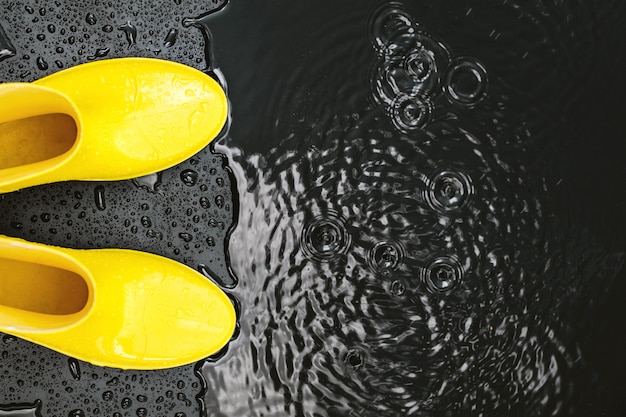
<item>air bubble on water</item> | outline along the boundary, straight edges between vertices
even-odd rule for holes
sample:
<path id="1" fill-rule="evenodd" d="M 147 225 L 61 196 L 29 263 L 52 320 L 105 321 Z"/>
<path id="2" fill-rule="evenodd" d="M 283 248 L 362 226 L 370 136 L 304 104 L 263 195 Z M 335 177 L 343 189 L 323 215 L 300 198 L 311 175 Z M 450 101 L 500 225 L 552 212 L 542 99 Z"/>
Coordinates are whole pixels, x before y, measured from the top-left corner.
<path id="1" fill-rule="evenodd" d="M 452 61 L 444 79 L 444 90 L 448 98 L 451 102 L 471 107 L 482 101 L 486 95 L 488 88 L 488 81 L 486 67 L 476 59 L 467 57 L 459 57 Z"/>
<path id="2" fill-rule="evenodd" d="M 94 192 L 94 197 L 96 206 L 98 210 L 103 211 L 106 209 L 105 190 L 104 186 L 100 185 L 99 185 L 95 187 Z"/>
<path id="3" fill-rule="evenodd" d="M 448 213 L 459 210 L 467 205 L 475 193 L 475 190 L 470 176 L 459 170 L 444 169 L 434 173 L 427 181 L 426 201 L 432 209 L 444 213 Z"/>
<path id="4" fill-rule="evenodd" d="M 174 28 L 171 28 L 168 32 L 164 41 L 164 46 L 168 47 L 172 47 L 175 43 L 177 39 L 178 35 L 178 30 Z"/>
<path id="5" fill-rule="evenodd" d="M 137 36 L 137 28 L 129 21 L 126 22 L 126 23 L 118 28 L 118 30 L 123 31 L 125 35 L 128 46 L 128 50 L 129 49 L 134 45 L 136 44 Z"/>
<path id="6" fill-rule="evenodd" d="M 68 358 L 68 365 L 70 373 L 73 379 L 77 381 L 81 379 L 81 374 L 80 365 L 78 361 L 76 359 L 72 358 Z"/>
<path id="7" fill-rule="evenodd" d="M 351 238 L 346 229 L 344 220 L 335 214 L 330 214 L 315 217 L 306 226 L 303 231 L 301 238 L 303 252 L 311 259 L 317 261 L 328 261 L 334 258 L 338 255 L 343 254 L 348 250 L 351 242 Z"/>
<path id="8" fill-rule="evenodd" d="M 422 273 L 423 278 L 428 290 L 432 293 L 448 293 L 455 289 L 461 282 L 463 275 L 463 269 L 457 258 L 445 256 L 433 260 Z"/>
<path id="9" fill-rule="evenodd" d="M 426 127 L 431 120 L 433 105 L 428 97 L 420 95 L 415 95 L 411 96 L 399 96 L 391 103 L 390 110 L 391 118 L 393 123 L 398 130 L 403 133 L 409 133 Z"/>

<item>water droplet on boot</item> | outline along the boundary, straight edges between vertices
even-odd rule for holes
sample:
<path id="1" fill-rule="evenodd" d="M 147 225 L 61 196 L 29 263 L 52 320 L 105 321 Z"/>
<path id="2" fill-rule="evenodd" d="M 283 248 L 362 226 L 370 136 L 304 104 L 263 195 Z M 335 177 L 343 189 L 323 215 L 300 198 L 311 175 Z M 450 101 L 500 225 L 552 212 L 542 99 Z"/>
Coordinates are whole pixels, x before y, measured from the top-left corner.
<path id="1" fill-rule="evenodd" d="M 68 358 L 68 364 L 70 372 L 70 373 L 75 380 L 80 380 L 81 378 L 81 372 L 79 363 L 76 359 L 72 358 Z"/>

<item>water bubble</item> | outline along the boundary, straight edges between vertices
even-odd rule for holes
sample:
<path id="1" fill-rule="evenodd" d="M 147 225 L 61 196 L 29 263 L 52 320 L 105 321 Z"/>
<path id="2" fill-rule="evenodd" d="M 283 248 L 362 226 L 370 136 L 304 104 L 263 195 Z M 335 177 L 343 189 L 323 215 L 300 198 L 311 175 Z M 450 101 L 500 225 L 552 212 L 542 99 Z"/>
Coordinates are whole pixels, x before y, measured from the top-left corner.
<path id="1" fill-rule="evenodd" d="M 470 177 L 462 171 L 443 170 L 436 173 L 429 179 L 426 199 L 429 205 L 434 209 L 441 212 L 450 212 L 458 210 L 465 206 L 473 195 L 475 191 Z"/>
<path id="2" fill-rule="evenodd" d="M 164 46 L 169 47 L 173 46 L 175 43 L 177 39 L 178 34 L 178 30 L 174 28 L 173 28 L 168 31 L 168 32 L 164 41 Z"/>
<path id="3" fill-rule="evenodd" d="M 433 293 L 448 293 L 458 286 L 463 277 L 463 269 L 459 262 L 455 258 L 449 257 L 440 257 L 431 262 L 429 266 L 423 271 L 423 278 L 429 291 Z"/>
<path id="4" fill-rule="evenodd" d="M 320 216 L 315 218 L 306 226 L 302 235 L 303 249 L 305 254 L 312 259 L 320 261 L 331 259 L 337 255 L 345 252 L 349 248 L 350 242 L 350 238 L 346 230 L 343 220 L 338 217 L 333 215 L 329 216 Z"/>
<path id="5" fill-rule="evenodd" d="M 195 170 L 188 169 L 181 172 L 180 177 L 182 181 L 185 185 L 190 187 L 196 185 L 196 184 L 198 180 L 198 174 Z"/>
<path id="6" fill-rule="evenodd" d="M 406 133 L 422 129 L 430 122 L 432 113 L 432 102 L 425 96 L 415 95 L 413 96 L 398 96 L 391 104 L 390 110 L 392 121 L 397 129 L 401 132 Z"/>
<path id="7" fill-rule="evenodd" d="M 402 256 L 402 252 L 399 246 L 390 242 L 378 242 L 369 252 L 369 261 L 374 270 L 383 271 L 391 271 L 397 268 Z"/>
<path id="8" fill-rule="evenodd" d="M 485 97 L 488 86 L 487 72 L 483 64 L 473 58 L 461 57 L 455 59 L 451 64 L 445 76 L 444 83 L 444 90 L 448 98 L 453 102 L 467 106 L 472 106 L 478 103 Z"/>

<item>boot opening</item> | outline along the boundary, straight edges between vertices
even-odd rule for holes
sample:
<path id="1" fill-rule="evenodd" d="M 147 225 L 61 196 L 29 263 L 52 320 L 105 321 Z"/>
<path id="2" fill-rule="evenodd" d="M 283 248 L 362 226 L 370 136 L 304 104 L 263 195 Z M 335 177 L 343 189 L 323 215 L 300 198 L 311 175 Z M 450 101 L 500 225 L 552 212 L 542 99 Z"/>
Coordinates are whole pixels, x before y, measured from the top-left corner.
<path id="1" fill-rule="evenodd" d="M 63 269 L 50 266 L 4 258 L 0 258 L 0 305 L 38 313 L 53 315 L 66 315 L 79 312 L 86 306 L 89 296 L 88 286 L 83 277 L 76 273 Z"/>
<path id="2" fill-rule="evenodd" d="M 11 121 L 0 124 L 0 146 L 3 150 L 0 154 L 0 170 L 43 161 L 59 156 L 70 150 L 77 139 L 77 124 L 71 116 L 59 113 L 52 113 Z"/>

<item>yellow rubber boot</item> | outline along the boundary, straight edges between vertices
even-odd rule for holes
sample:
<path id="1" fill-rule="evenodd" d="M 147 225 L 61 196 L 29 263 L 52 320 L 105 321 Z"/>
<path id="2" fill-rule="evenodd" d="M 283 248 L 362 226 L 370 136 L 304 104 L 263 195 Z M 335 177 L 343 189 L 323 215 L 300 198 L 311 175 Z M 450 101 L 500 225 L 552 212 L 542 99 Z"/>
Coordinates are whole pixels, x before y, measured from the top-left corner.
<path id="1" fill-rule="evenodd" d="M 78 250 L 47 246 L 9 237 L 0 236 L 0 331 L 14 335 L 92 364 L 117 368 L 151 370 L 185 365 L 202 359 L 220 350 L 229 341 L 235 328 L 236 318 L 232 303 L 223 291 L 199 273 L 175 261 L 155 255 L 130 250 L 110 249 Z"/>
<path id="2" fill-rule="evenodd" d="M 224 90 L 210 76 L 190 67 L 164 60 L 141 58 L 120 58 L 87 63 L 54 74 L 32 83 L 12 83 L 0 84 L 0 192 L 9 192 L 36 185 L 67 180 L 121 180 L 145 175 L 168 168 L 192 156 L 210 143 L 224 126 L 229 110 Z"/>

